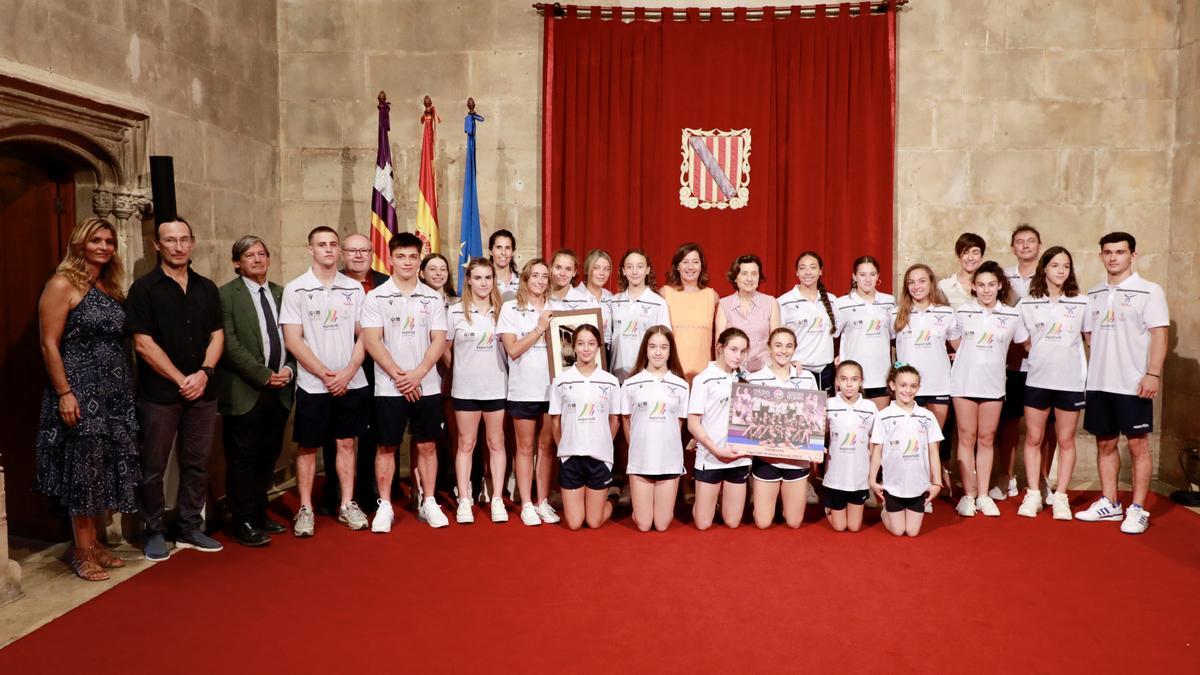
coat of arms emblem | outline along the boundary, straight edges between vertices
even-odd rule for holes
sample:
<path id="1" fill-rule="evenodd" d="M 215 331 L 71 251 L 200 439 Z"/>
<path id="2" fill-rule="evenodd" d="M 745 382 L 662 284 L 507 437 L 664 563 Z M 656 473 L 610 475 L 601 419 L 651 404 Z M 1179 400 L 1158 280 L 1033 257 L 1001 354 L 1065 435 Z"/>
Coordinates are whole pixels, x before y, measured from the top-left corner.
<path id="1" fill-rule="evenodd" d="M 682 154 L 680 200 L 681 205 L 687 208 L 717 209 L 739 209 L 747 204 L 749 196 L 751 129 L 723 131 L 683 128 L 682 133 Z"/>

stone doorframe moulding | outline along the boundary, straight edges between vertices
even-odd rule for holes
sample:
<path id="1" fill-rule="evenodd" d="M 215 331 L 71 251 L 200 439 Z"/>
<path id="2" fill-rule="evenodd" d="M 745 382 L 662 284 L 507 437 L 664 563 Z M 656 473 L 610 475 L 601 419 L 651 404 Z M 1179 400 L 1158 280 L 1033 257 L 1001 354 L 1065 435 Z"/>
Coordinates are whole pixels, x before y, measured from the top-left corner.
<path id="1" fill-rule="evenodd" d="M 115 225 L 119 245 L 127 261 L 137 259 L 143 245 L 141 230 L 143 217 L 152 210 L 148 194 L 148 108 L 138 101 L 48 72 L 0 58 L 0 142 L 25 141 L 53 147 L 66 156 L 76 169 L 77 198 L 91 195 L 91 212 Z M 20 596 L 20 567 L 8 559 L 8 533 L 4 496 L 3 469 L 0 465 L 0 606 Z M 88 210 L 77 206 L 76 212 L 81 219 Z"/>

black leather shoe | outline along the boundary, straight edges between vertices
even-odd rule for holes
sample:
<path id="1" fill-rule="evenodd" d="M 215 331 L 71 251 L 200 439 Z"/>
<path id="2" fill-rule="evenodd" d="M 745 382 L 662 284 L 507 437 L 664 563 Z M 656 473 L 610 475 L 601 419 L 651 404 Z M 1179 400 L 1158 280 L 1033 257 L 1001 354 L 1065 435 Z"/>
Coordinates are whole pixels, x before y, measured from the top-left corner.
<path id="1" fill-rule="evenodd" d="M 233 539 L 239 544 L 250 547 L 257 547 L 264 546 L 270 543 L 270 537 L 247 522 L 243 522 L 235 525 L 233 529 Z"/>
<path id="2" fill-rule="evenodd" d="M 261 525 L 256 528 L 260 531 L 269 534 L 280 534 L 286 532 L 287 528 L 283 525 L 269 518 L 264 519 Z"/>

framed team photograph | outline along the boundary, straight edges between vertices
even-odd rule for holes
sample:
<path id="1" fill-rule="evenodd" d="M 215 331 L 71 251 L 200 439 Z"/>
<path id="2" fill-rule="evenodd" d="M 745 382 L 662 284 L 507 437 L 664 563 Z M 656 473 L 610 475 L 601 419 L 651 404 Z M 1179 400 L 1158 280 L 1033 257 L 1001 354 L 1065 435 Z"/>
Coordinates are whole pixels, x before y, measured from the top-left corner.
<path id="1" fill-rule="evenodd" d="M 552 380 L 576 362 L 572 347 L 575 331 L 580 325 L 589 324 L 595 326 L 603 335 L 602 316 L 600 308 L 563 311 L 554 311 L 546 335 L 550 374 Z M 606 351 L 601 343 L 598 355 L 601 368 L 607 370 Z"/>
<path id="2" fill-rule="evenodd" d="M 734 383 L 731 395 L 728 440 L 729 447 L 749 455 L 775 459 L 821 462 L 825 456 L 825 415 L 826 395 L 823 391 L 794 389 L 739 383 Z"/>

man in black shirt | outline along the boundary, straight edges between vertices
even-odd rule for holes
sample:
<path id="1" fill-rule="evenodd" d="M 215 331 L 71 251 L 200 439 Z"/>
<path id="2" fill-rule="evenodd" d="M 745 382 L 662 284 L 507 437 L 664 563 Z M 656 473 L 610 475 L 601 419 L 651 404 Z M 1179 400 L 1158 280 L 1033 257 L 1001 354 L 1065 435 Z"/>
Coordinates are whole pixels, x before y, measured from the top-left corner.
<path id="1" fill-rule="evenodd" d="M 138 359 L 137 406 L 141 429 L 142 513 L 145 524 L 144 557 L 154 562 L 168 558 L 163 532 L 164 507 L 163 476 L 174 439 L 179 436 L 179 486 L 177 502 L 180 513 L 181 532 L 176 546 L 209 552 L 221 550 L 222 545 L 202 532 L 202 514 L 208 491 L 207 469 L 211 452 L 216 411 L 215 388 L 208 385 L 223 349 L 223 324 L 218 290 L 213 282 L 189 269 L 194 237 L 189 224 L 179 217 L 157 225 L 155 245 L 161 265 L 132 283 L 126 305 L 126 331 L 132 334 Z"/>

